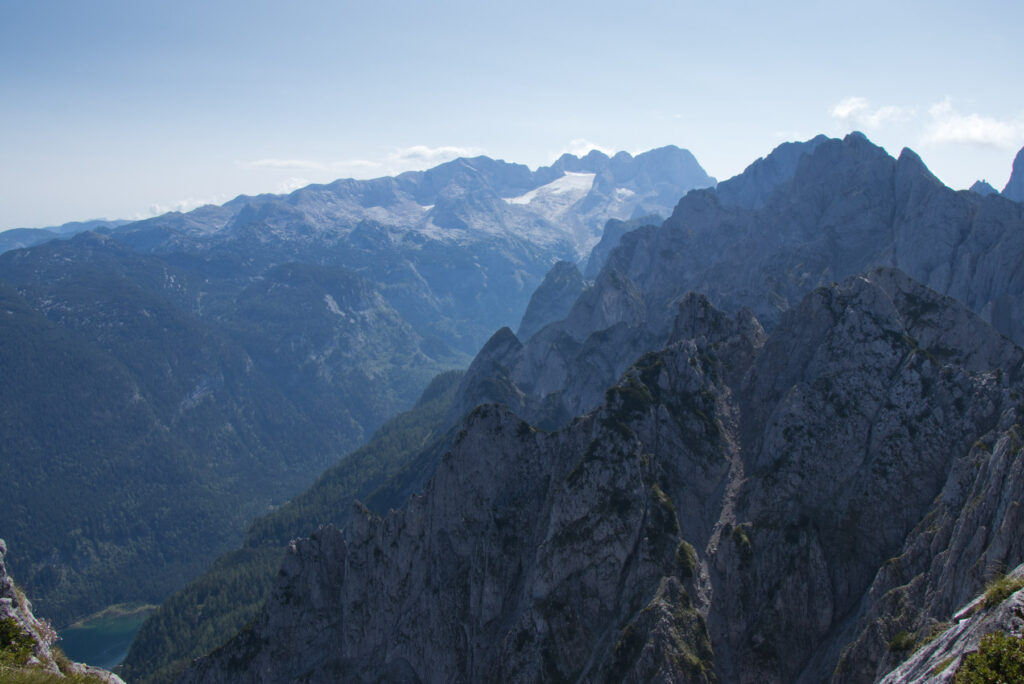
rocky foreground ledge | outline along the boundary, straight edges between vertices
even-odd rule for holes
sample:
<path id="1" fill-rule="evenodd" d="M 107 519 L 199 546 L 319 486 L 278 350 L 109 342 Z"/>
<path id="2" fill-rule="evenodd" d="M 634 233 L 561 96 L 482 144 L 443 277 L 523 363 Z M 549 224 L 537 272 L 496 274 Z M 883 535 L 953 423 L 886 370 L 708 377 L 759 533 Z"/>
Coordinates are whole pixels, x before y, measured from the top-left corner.
<path id="1" fill-rule="evenodd" d="M 948 623 L 941 622 L 934 638 L 916 651 L 909 659 L 883 679 L 881 684 L 915 684 L 952 682 L 965 657 L 978 650 L 984 638 L 995 633 L 1019 638 L 1024 632 L 1024 565 L 1020 565 L 1003 579 L 992 583 L 987 591 L 960 609 Z"/>
<path id="2" fill-rule="evenodd" d="M 18 671 L 31 670 L 40 670 L 51 675 L 54 681 L 71 678 L 105 684 L 124 684 L 120 677 L 106 670 L 69 661 L 56 645 L 57 634 L 48 621 L 38 619 L 33 615 L 30 602 L 8 574 L 4 562 L 7 550 L 6 543 L 0 538 L 0 681 L 8 681 L 8 675 Z"/>

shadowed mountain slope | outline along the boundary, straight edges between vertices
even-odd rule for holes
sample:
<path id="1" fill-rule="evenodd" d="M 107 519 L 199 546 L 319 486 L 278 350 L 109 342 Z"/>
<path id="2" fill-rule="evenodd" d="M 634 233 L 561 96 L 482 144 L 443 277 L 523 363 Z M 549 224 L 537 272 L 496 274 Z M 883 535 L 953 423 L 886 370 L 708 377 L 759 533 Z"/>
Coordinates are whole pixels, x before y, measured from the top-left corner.
<path id="1" fill-rule="evenodd" d="M 342 532 L 330 526 L 292 544 L 266 606 L 252 626 L 186 673 L 180 682 L 389 680 L 796 681 L 870 681 L 894 662 L 872 644 L 887 643 L 902 629 L 914 633 L 980 591 L 988 567 L 1014 567 L 1024 553 L 1015 534 L 1017 509 L 999 504 L 1017 497 L 1024 480 L 995 476 L 1018 472 L 1024 353 L 957 302 L 936 294 L 897 271 L 881 269 L 811 293 L 782 317 L 768 337 L 748 312 L 730 319 L 697 294 L 682 298 L 666 348 L 639 359 L 593 410 L 553 433 L 538 431 L 501 406 L 476 408 L 423 491 L 383 517 L 357 505 Z M 917 557 L 931 603 L 899 601 L 885 589 L 902 581 L 905 559 Z"/>

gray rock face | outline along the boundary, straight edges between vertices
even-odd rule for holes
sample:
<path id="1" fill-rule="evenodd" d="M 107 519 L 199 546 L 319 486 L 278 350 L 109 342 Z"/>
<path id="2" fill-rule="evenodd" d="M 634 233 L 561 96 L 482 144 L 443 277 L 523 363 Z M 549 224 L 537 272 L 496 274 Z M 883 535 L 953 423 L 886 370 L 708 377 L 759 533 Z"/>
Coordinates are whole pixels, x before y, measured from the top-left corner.
<path id="1" fill-rule="evenodd" d="M 890 650 L 891 639 L 903 632 L 918 646 L 945 628 L 959 606 L 970 600 L 989 580 L 1021 562 L 1024 549 L 1020 535 L 1023 523 L 1019 502 L 1024 494 L 1020 406 L 1001 414 L 994 429 L 978 437 L 964 456 L 953 463 L 939 494 L 897 552 L 880 568 L 867 595 L 871 598 L 855 615 L 856 621 L 851 623 L 851 642 L 843 649 L 836 681 L 868 681 L 885 673 L 910 653 Z M 960 639 L 959 629 L 950 638 Z"/>
<path id="2" fill-rule="evenodd" d="M 584 291 L 586 284 L 576 265 L 570 262 L 560 261 L 554 265 L 538 288 L 532 295 L 517 332 L 517 337 L 525 340 L 549 323 L 563 319 L 568 314 L 579 295 Z"/>
<path id="3" fill-rule="evenodd" d="M 726 681 L 743 681 L 749 673 L 775 666 L 777 681 L 872 681 L 882 664 L 878 652 L 843 658 L 839 652 L 857 630 L 854 614 L 873 605 L 887 618 L 886 644 L 897 632 L 891 623 L 898 610 L 873 591 L 873 581 L 901 551 L 914 527 L 923 526 L 936 498 L 974 457 L 973 442 L 984 435 L 1005 435 L 1019 415 L 1020 351 L 950 299 L 942 299 L 895 271 L 877 271 L 836 288 L 818 289 L 780 323 L 745 380 L 745 415 L 762 417 L 743 437 L 747 479 L 736 515 L 745 533 L 734 543 L 751 545 L 749 556 L 725 565 L 721 591 L 714 591 L 708 622 L 717 653 L 736 654 L 721 660 Z M 956 589 L 972 595 L 981 588 L 976 577 Z M 1013 551 L 999 559 L 1009 566 L 1018 563 Z"/>
<path id="4" fill-rule="evenodd" d="M 1024 148 L 1022 148 L 1015 157 L 1012 168 L 1011 176 L 1002 192 L 1002 196 L 1017 202 L 1024 202 Z"/>
<path id="5" fill-rule="evenodd" d="M 511 407 L 522 407 L 526 397 L 515 384 L 509 373 L 508 362 L 516 357 L 524 347 L 514 333 L 508 328 L 502 328 L 495 333 L 476 356 L 466 373 L 474 378 L 471 383 L 462 382 L 457 392 L 455 401 L 447 420 L 448 424 L 456 424 L 475 407 L 484 403 L 498 403 Z"/>
<path id="6" fill-rule="evenodd" d="M 1018 590 L 1004 600 L 995 605 L 988 605 L 985 596 L 979 596 L 956 612 L 949 622 L 934 623 L 928 636 L 930 640 L 919 648 L 910 658 L 882 679 L 882 684 L 922 684 L 926 682 L 951 682 L 965 655 L 978 649 L 981 639 L 987 635 L 996 632 L 1021 636 L 1024 628 L 1024 590 Z M 1024 576 L 1024 567 L 1019 566 L 1007 576 L 1018 580 Z"/>
<path id="7" fill-rule="evenodd" d="M 812 153 L 818 145 L 829 140 L 825 135 L 819 135 L 812 139 L 802 142 L 787 142 L 779 146 L 768 156 L 754 161 L 742 174 L 721 183 L 718 194 L 723 204 L 756 207 L 764 205 L 774 192 L 791 181 L 803 156 Z M 863 138 L 862 134 L 852 134 Z"/>
<path id="8" fill-rule="evenodd" d="M 584 277 L 589 280 L 595 279 L 607 261 L 612 250 L 617 247 L 622 236 L 626 233 L 641 227 L 649 225 L 659 225 L 664 221 L 661 217 L 653 214 L 625 221 L 612 219 L 606 223 L 599 242 L 591 250 L 584 272 Z"/>
<path id="9" fill-rule="evenodd" d="M 581 295 L 566 318 L 527 340 L 518 355 L 503 362 L 523 399 L 517 410 L 531 422 L 552 426 L 593 407 L 604 389 L 642 352 L 663 345 L 670 335 L 678 304 L 688 291 L 698 291 L 726 312 L 748 307 L 768 330 L 809 291 L 876 266 L 897 267 L 937 291 L 963 301 L 1000 332 L 1021 343 L 1024 336 L 1024 207 L 999 197 L 956 192 L 941 184 L 910 149 L 894 159 L 859 133 L 842 140 L 815 139 L 806 143 L 784 145 L 737 177 L 721 183 L 715 190 L 692 190 L 679 203 L 671 217 L 660 226 L 643 227 L 624 234 L 591 288 Z M 472 386 L 477 380 L 470 374 L 463 382 Z M 610 338 L 620 346 L 613 354 Z"/>
<path id="10" fill-rule="evenodd" d="M 58 636 L 50 624 L 35 617 L 28 599 L 16 586 L 12 578 L 8 575 L 4 559 L 7 553 L 6 543 L 0 538 L 0 621 L 13 620 L 19 631 L 28 636 L 33 643 L 32 651 L 25 666 L 28 669 L 38 669 L 46 671 L 49 675 L 61 678 L 76 675 L 89 675 L 109 684 L 125 684 L 118 676 L 105 670 L 87 665 L 63 662 L 59 664 L 57 655 L 54 650 Z"/>
<path id="11" fill-rule="evenodd" d="M 1024 353 L 968 310 L 894 270 L 880 269 L 811 293 L 767 335 L 748 310 L 729 318 L 698 294 L 681 298 L 661 351 L 643 355 L 604 396 L 596 409 L 554 432 L 538 431 L 503 407 L 488 405 L 474 410 L 423 492 L 383 518 L 359 508 L 344 531 L 327 528 L 291 546 L 272 596 L 253 627 L 185 673 L 182 682 L 273 681 L 724 681 L 728 682 L 873 681 L 888 665 L 884 656 L 861 644 L 864 633 L 895 629 L 905 617 L 886 591 L 885 577 L 916 552 L 939 588 L 943 571 L 961 574 L 948 590 L 947 615 L 981 587 L 981 566 L 1024 561 L 1018 536 L 1019 430 Z M 993 533 L 952 555 L 958 520 L 976 522 Z M 487 345 L 496 368 L 521 345 L 508 330 Z M 976 499 L 997 481 L 1003 483 L 1000 498 Z M 940 510 L 952 519 L 933 531 Z"/>

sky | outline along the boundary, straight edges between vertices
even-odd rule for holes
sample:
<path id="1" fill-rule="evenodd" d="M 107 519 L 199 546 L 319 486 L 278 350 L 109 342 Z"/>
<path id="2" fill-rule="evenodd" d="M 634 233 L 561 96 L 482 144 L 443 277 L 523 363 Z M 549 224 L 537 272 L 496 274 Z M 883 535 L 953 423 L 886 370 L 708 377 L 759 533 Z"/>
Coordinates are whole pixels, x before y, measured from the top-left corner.
<path id="1" fill-rule="evenodd" d="M 670 144 L 690 149 L 709 173 L 724 181 L 783 141 L 860 131 L 895 155 L 908 146 L 949 186 L 962 190 L 981 177 L 1002 190 L 1016 152 L 1024 145 L 1024 53 L 1019 44 L 1024 2 L 854 2 L 587 2 L 327 1 L 0 0 L 0 228 L 45 226 L 95 218 L 134 219 L 263 192 L 281 192 L 342 177 L 368 178 L 428 167 L 459 156 L 483 154 L 532 166 L 547 165 L 564 152 L 641 151 Z"/>

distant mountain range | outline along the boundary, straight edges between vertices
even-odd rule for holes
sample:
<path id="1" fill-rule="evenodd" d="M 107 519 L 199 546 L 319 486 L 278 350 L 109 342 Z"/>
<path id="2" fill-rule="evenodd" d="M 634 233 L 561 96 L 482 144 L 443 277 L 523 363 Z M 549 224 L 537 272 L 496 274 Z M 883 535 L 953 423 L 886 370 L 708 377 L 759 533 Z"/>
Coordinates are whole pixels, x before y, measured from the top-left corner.
<path id="1" fill-rule="evenodd" d="M 345 267 L 376 283 L 385 299 L 422 334 L 436 337 L 472 355 L 496 328 L 517 323 L 533 291 L 556 260 L 582 261 L 599 240 L 606 220 L 652 215 L 666 217 L 687 190 L 715 185 L 688 151 L 669 146 L 634 156 L 623 152 L 610 157 L 595 151 L 580 159 L 566 154 L 551 166 L 537 169 L 482 157 L 456 160 L 425 171 L 366 181 L 346 180 L 303 188 L 288 195 L 241 196 L 221 206 L 207 206 L 185 214 L 174 213 L 124 226 L 112 232 L 113 237 L 137 250 L 202 270 L 208 279 L 252 278 L 275 264 L 292 261 Z"/>
<path id="2" fill-rule="evenodd" d="M 0 533 L 18 550 L 7 562 L 31 591 L 38 612 L 62 624 L 116 602 L 157 602 L 203 569 L 216 553 L 236 544 L 250 519 L 294 496 L 399 411 L 410 407 L 435 374 L 464 366 L 495 327 L 519 322 L 532 291 L 552 264 L 563 258 L 579 260 L 599 238 L 604 217 L 665 214 L 688 189 L 715 184 L 686 150 L 668 147 L 642 154 L 565 156 L 542 170 L 479 157 L 390 178 L 311 186 L 285 196 L 263 195 L 136 222 L 89 222 L 28 234 L 34 241 L 58 232 L 70 237 L 0 254 L 0 301 L 7 320 L 0 332 L 0 421 L 5 439 L 0 448 L 0 476 L 7 485 Z"/>
<path id="3" fill-rule="evenodd" d="M 96 219 L 88 221 L 66 223 L 59 226 L 44 228 L 14 228 L 0 232 L 0 253 L 12 250 L 31 246 L 57 239 L 69 238 L 79 233 L 94 230 L 109 229 L 130 223 L 125 220 L 114 220 Z"/>

